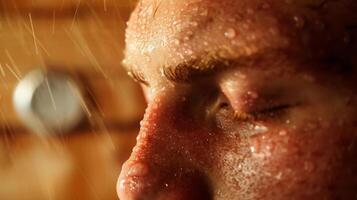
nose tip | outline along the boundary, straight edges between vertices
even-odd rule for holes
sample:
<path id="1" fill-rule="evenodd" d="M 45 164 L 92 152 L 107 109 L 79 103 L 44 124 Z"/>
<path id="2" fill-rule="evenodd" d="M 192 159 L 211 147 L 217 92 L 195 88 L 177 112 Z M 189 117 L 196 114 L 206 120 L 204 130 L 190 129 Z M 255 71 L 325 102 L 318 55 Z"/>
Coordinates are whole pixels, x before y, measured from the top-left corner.
<path id="1" fill-rule="evenodd" d="M 204 176 L 196 170 L 179 167 L 181 168 L 171 167 L 175 169 L 164 168 L 157 165 L 154 170 L 142 162 L 133 162 L 129 161 L 124 166 L 118 181 L 117 189 L 120 200 L 196 200 L 201 199 L 208 200 L 212 199 L 211 189 L 205 176 Z"/>
<path id="2" fill-rule="evenodd" d="M 117 189 L 120 200 L 131 200 L 148 199 L 152 199 L 152 193 L 154 193 L 155 188 L 152 187 L 155 185 L 155 176 L 152 174 L 150 175 L 148 166 L 141 162 L 137 162 L 127 161 L 124 165 L 117 184 Z"/>

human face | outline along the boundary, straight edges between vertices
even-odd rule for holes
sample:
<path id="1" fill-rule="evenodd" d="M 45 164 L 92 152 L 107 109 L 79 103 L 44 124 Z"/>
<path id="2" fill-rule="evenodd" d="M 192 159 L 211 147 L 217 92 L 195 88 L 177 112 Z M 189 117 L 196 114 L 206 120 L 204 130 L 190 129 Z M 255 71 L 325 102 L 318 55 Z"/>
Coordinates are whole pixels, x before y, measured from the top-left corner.
<path id="1" fill-rule="evenodd" d="M 126 37 L 126 57 L 124 62 L 131 74 L 142 83 L 149 104 L 132 155 L 123 167 L 118 183 L 119 199 L 306 199 L 353 199 L 357 196 L 356 128 L 356 84 L 353 67 L 356 63 L 356 44 L 353 40 L 357 18 L 353 12 L 357 6 L 354 0 L 333 1 L 291 0 L 287 1 L 279 0 L 147 0 L 139 3 L 129 22 Z"/>

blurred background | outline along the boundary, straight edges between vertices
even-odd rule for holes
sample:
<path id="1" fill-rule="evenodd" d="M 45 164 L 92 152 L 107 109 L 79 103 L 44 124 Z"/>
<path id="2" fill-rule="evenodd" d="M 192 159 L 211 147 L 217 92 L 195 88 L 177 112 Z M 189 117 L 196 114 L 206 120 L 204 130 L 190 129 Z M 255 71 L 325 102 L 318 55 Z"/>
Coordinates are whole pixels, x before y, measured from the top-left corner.
<path id="1" fill-rule="evenodd" d="M 85 200 L 106 200 L 117 199 L 115 185 L 122 164 L 128 157 L 134 144 L 140 121 L 145 108 L 145 102 L 139 86 L 130 79 L 121 67 L 121 60 L 123 56 L 125 26 L 135 2 L 131 0 L 0 0 L 0 200 L 70 200 L 74 199 Z"/>

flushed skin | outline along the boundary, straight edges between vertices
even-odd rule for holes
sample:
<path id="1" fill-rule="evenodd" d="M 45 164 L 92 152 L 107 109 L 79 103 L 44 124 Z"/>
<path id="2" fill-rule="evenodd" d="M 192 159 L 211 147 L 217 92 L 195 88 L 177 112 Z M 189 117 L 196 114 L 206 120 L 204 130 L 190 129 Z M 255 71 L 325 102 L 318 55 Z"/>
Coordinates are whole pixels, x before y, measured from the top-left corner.
<path id="1" fill-rule="evenodd" d="M 357 195 L 357 149 L 356 145 L 357 123 L 355 67 L 357 63 L 355 33 L 357 2 L 353 0 L 329 1 L 297 0 L 144 0 L 139 2 L 128 24 L 124 65 L 141 79 L 148 101 L 148 105 L 132 155 L 123 167 L 117 186 L 120 199 L 173 199 L 178 200 L 205 199 L 355 199 Z M 166 73 L 168 68 L 185 65 L 196 70 L 177 70 L 173 73 Z M 211 68 L 212 59 L 220 61 L 210 73 L 201 73 L 206 68 Z M 193 71 L 193 76 L 186 76 Z"/>

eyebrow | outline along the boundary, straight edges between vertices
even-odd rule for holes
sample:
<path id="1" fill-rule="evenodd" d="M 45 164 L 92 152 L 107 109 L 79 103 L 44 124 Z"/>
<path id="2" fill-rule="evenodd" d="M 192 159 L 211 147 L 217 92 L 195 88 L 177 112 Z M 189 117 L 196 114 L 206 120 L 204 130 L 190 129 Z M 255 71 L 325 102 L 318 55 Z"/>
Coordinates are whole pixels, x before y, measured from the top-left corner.
<path id="1" fill-rule="evenodd" d="M 167 79 L 174 82 L 187 82 L 201 78 L 207 77 L 217 73 L 219 71 L 225 70 L 232 65 L 233 61 L 232 59 L 223 58 L 215 56 L 216 57 L 210 57 L 203 59 L 202 58 L 194 59 L 182 62 L 175 66 L 165 66 L 160 69 L 163 76 Z"/>
<path id="2" fill-rule="evenodd" d="M 241 56 L 237 58 L 228 58 L 216 55 L 212 56 L 207 56 L 193 59 L 182 62 L 177 65 L 169 65 L 161 67 L 160 70 L 161 74 L 168 80 L 174 82 L 188 83 L 188 82 L 202 78 L 205 78 L 213 75 L 221 71 L 227 70 L 229 68 L 240 66 L 246 66 L 257 60 L 260 55 L 258 54 L 254 54 L 249 56 Z M 144 84 L 145 85 L 149 85 L 148 81 L 145 79 L 144 75 L 140 71 L 129 66 L 124 66 L 128 70 L 128 74 L 136 81 Z"/>

